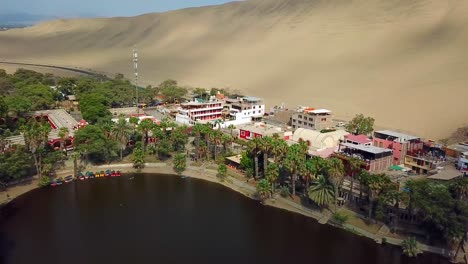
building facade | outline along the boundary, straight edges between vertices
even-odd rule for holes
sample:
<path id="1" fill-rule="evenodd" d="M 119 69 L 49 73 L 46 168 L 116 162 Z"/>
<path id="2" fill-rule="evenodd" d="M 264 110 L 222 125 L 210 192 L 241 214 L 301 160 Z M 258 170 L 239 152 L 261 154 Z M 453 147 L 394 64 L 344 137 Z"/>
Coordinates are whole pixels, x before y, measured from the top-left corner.
<path id="1" fill-rule="evenodd" d="M 247 96 L 249 97 L 245 97 L 234 99 L 226 99 L 226 104 L 229 108 L 229 114 L 233 120 L 239 120 L 248 119 L 248 121 L 255 121 L 259 120 L 264 116 L 265 112 L 265 105 L 263 99 L 255 97 Z"/>
<path id="2" fill-rule="evenodd" d="M 285 140 L 289 140 L 292 136 L 292 131 L 284 130 L 280 127 L 269 125 L 262 123 L 253 123 L 249 124 L 242 125 L 238 127 L 239 131 L 239 138 L 249 140 L 259 137 L 270 136 L 277 134 L 281 138 Z"/>
<path id="3" fill-rule="evenodd" d="M 465 177 L 466 176 L 468 175 L 468 150 L 467 152 L 463 152 L 459 157 L 458 161 L 457 166 L 460 171 L 464 173 Z"/>
<path id="4" fill-rule="evenodd" d="M 294 129 L 303 128 L 315 130 L 319 130 L 318 131 L 332 127 L 332 111 L 324 109 L 318 109 L 306 108 L 302 110 L 293 114 L 291 118 L 291 124 Z"/>
<path id="5" fill-rule="evenodd" d="M 374 131 L 373 144 L 376 147 L 391 149 L 393 152 L 393 164 L 396 165 L 404 164 L 406 155 L 409 154 L 413 156 L 417 156 L 417 154 L 423 151 L 423 143 L 419 137 L 414 136 L 392 131 L 386 130 L 379 131 Z"/>
<path id="6" fill-rule="evenodd" d="M 178 113 L 176 115 L 176 122 L 183 124 L 190 125 L 194 125 L 197 123 L 202 123 L 213 122 L 222 118 L 223 102 L 212 98 L 208 101 L 197 99 L 186 103 L 182 103 L 178 109 Z"/>
<path id="7" fill-rule="evenodd" d="M 371 145 L 360 145 L 349 143 L 341 143 L 339 151 L 334 155 L 342 160 L 346 167 L 348 167 L 349 159 L 356 158 L 362 161 L 362 165 L 361 168 L 366 170 L 370 172 L 379 172 L 388 170 L 389 167 L 392 166 L 393 156 L 392 150 L 385 148 L 376 147 Z"/>

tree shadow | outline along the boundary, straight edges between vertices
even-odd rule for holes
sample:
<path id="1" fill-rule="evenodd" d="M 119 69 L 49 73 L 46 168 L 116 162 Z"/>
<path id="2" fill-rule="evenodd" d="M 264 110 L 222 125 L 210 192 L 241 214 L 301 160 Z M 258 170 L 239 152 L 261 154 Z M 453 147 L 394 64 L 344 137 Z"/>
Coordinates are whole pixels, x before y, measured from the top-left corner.
<path id="1" fill-rule="evenodd" d="M 15 246 L 15 245 L 14 241 L 8 239 L 7 235 L 3 232 L 0 232 L 0 263 L 8 263 L 9 258 L 11 257 L 11 253 Z"/>

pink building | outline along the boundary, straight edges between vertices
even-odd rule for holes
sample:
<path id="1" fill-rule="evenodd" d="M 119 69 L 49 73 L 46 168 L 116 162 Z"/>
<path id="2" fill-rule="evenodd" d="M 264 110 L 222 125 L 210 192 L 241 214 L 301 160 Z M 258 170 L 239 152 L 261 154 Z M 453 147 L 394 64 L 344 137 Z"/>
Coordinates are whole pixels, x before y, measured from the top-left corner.
<path id="1" fill-rule="evenodd" d="M 422 152 L 423 148 L 423 144 L 422 140 L 418 137 L 397 132 L 386 130 L 382 130 L 380 131 L 375 131 L 373 139 L 373 145 L 377 147 L 390 149 L 393 150 L 393 164 L 395 165 L 404 164 L 406 154 L 413 155 L 416 153 Z"/>
<path id="2" fill-rule="evenodd" d="M 349 134 L 344 136 L 344 141 L 345 143 L 349 143 L 357 145 L 362 145 L 371 146 L 372 144 L 372 140 L 370 139 L 365 135 L 357 135 Z"/>

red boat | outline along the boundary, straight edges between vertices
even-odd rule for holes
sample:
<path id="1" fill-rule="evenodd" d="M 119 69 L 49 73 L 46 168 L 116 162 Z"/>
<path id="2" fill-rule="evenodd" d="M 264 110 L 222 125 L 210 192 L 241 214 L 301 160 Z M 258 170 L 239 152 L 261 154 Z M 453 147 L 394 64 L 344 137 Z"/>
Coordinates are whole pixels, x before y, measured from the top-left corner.
<path id="1" fill-rule="evenodd" d="M 86 179 L 85 176 L 82 175 L 77 178 L 80 180 L 85 180 Z"/>
<path id="2" fill-rule="evenodd" d="M 118 177 L 122 176 L 121 175 L 121 172 L 119 171 L 117 171 L 115 176 Z"/>
<path id="3" fill-rule="evenodd" d="M 111 172 L 111 177 L 116 177 L 116 172 L 114 171 Z"/>

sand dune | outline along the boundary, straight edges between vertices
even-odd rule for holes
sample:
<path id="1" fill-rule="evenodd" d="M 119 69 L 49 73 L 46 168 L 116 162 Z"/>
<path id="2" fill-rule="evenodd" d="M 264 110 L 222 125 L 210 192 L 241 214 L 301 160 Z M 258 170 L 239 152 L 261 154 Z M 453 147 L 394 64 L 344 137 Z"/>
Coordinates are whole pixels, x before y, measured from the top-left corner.
<path id="1" fill-rule="evenodd" d="M 269 106 L 285 102 L 291 107 L 301 104 L 332 109 L 339 117 L 348 118 L 360 112 L 374 116 L 381 127 L 398 128 L 402 130 L 437 139 L 448 135 L 457 128 L 468 124 L 467 100 L 468 96 L 468 2 L 464 0 L 251 0 L 210 7 L 194 8 L 127 18 L 63 20 L 49 22 L 29 28 L 0 32 L 0 58 L 21 61 L 93 68 L 102 71 L 132 73 L 131 50 L 136 43 L 141 53 L 140 64 L 141 76 L 143 83 L 154 84 L 164 79 L 173 78 L 184 84 L 207 87 L 229 87 L 265 98 Z"/>

